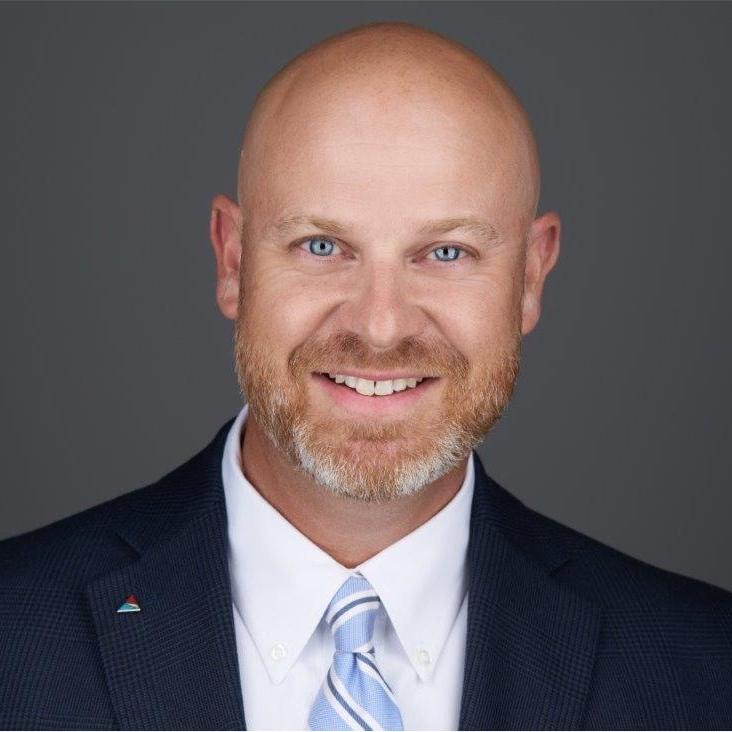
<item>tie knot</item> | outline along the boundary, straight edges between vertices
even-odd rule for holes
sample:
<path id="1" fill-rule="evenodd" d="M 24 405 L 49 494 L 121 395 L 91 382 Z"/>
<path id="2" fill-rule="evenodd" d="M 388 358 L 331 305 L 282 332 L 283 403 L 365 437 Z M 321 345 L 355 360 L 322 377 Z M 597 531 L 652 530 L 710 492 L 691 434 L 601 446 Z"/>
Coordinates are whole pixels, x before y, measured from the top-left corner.
<path id="1" fill-rule="evenodd" d="M 334 636 L 336 651 L 344 652 L 371 651 L 376 614 L 380 605 L 380 599 L 367 580 L 361 574 L 349 578 L 338 590 L 331 601 L 326 612 L 326 621 L 329 625 Z"/>

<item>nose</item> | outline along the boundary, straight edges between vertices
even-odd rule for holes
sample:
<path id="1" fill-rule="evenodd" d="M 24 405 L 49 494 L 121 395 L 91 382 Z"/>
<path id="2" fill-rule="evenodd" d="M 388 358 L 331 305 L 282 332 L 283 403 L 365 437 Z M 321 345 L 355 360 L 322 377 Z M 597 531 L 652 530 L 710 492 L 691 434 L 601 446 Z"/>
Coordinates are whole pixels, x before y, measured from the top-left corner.
<path id="1" fill-rule="evenodd" d="M 406 337 L 419 335 L 425 327 L 424 314 L 412 300 L 408 275 L 395 263 L 373 263 L 360 271 L 347 317 L 346 327 L 357 334 L 375 350 L 387 350 L 395 347 Z"/>

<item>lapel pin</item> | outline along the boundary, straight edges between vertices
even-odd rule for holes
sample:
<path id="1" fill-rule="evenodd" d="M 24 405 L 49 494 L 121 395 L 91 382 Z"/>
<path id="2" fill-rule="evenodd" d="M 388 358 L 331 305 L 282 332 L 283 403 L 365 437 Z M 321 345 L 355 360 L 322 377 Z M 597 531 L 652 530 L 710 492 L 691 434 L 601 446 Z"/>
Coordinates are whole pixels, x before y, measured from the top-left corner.
<path id="1" fill-rule="evenodd" d="M 118 608 L 116 612 L 119 613 L 140 612 L 141 610 L 136 596 L 133 594 L 127 597 L 124 603 Z"/>

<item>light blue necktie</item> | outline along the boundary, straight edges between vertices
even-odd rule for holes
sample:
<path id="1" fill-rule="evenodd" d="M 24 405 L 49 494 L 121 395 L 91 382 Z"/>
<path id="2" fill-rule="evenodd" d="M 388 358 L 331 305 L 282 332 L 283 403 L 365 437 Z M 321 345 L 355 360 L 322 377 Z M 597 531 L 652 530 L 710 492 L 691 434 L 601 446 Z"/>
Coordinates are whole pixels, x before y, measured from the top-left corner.
<path id="1" fill-rule="evenodd" d="M 309 730 L 403 730 L 402 719 L 392 692 L 377 668 L 374 655 L 373 636 L 375 620 L 380 603 L 379 597 L 364 576 L 356 575 L 349 578 L 335 594 L 326 611 L 325 618 L 331 629 L 335 643 L 334 657 L 324 682 L 316 698 L 308 719 Z"/>

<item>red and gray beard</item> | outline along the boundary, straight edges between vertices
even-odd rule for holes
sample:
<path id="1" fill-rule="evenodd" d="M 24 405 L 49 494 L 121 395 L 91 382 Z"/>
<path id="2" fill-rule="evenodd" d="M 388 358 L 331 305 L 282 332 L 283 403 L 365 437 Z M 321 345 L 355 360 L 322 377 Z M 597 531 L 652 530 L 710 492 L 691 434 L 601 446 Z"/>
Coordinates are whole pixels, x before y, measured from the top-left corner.
<path id="1" fill-rule="evenodd" d="M 290 462 L 330 492 L 368 502 L 384 502 L 419 492 L 458 465 L 499 420 L 511 398 L 518 375 L 521 350 L 521 332 L 516 326 L 502 348 L 487 349 L 491 360 L 472 366 L 462 354 L 447 344 L 407 338 L 390 352 L 372 353 L 354 333 L 338 333 L 326 339 L 305 341 L 292 352 L 285 366 L 272 358 L 268 340 L 253 338 L 245 320 L 239 317 L 234 328 L 235 367 L 242 394 L 248 403 L 248 414 Z M 435 375 L 444 381 L 440 405 L 424 414 L 416 406 L 421 418 L 360 418 L 321 413 L 307 396 L 313 373 L 347 373 L 356 369 L 380 371 L 396 370 Z"/>

